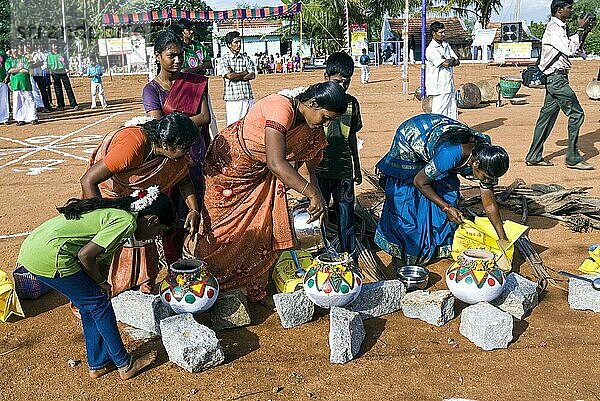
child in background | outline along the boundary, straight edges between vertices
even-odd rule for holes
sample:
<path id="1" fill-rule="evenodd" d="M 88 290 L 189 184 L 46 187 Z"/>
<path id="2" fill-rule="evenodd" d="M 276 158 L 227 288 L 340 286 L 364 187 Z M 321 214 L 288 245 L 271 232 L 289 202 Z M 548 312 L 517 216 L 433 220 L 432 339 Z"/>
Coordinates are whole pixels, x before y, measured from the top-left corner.
<path id="1" fill-rule="evenodd" d="M 17 263 L 24 267 L 40 281 L 62 293 L 78 308 L 81 316 L 90 377 L 97 378 L 117 369 L 121 378 L 127 380 L 152 363 L 156 357 L 156 351 L 134 358 L 126 351 L 119 333 L 113 308 L 109 299 L 110 287 L 106 280 L 113 254 L 121 245 L 122 239 L 129 237 L 139 240 L 150 240 L 166 231 L 174 222 L 174 211 L 170 199 L 159 191 L 157 185 L 144 190 L 137 190 L 130 196 L 115 199 L 97 198 L 78 200 L 73 198 L 65 206 L 57 208 L 60 214 L 39 226 L 26 238 L 21 247 Z"/>
<path id="2" fill-rule="evenodd" d="M 361 82 L 364 84 L 368 83 L 370 78 L 370 61 L 371 61 L 366 48 L 362 48 L 362 54 L 360 57 L 359 62 L 361 66 Z"/>
<path id="3" fill-rule="evenodd" d="M 326 134 L 329 145 L 323 150 L 323 159 L 315 171 L 326 205 L 333 198 L 335 212 L 337 217 L 338 229 L 341 251 L 350 253 L 356 260 L 355 247 L 354 220 L 354 182 L 360 184 L 362 180 L 357 143 L 357 133 L 362 127 L 359 103 L 353 96 L 347 94 L 348 107 L 346 112 L 327 126 Z M 354 63 L 351 57 L 342 51 L 331 54 L 327 60 L 326 65 L 325 79 L 331 81 L 339 83 L 346 91 L 349 87 L 354 70 Z"/>
<path id="4" fill-rule="evenodd" d="M 91 108 L 94 109 L 96 108 L 96 93 L 103 108 L 107 108 L 107 103 L 105 97 L 102 83 L 103 67 L 99 64 L 96 56 L 92 55 L 90 58 L 90 63 L 87 68 L 87 75 L 91 80 L 91 94 L 92 98 L 91 103 Z"/>
<path id="5" fill-rule="evenodd" d="M 29 72 L 30 68 L 30 64 L 29 59 L 23 54 L 24 46 L 16 41 L 12 47 L 12 55 L 5 63 L 5 68 L 10 78 L 10 86 L 13 93 L 13 117 L 19 126 L 24 125 L 25 123 L 38 124 L 36 106 L 32 90 L 32 86 Z"/>

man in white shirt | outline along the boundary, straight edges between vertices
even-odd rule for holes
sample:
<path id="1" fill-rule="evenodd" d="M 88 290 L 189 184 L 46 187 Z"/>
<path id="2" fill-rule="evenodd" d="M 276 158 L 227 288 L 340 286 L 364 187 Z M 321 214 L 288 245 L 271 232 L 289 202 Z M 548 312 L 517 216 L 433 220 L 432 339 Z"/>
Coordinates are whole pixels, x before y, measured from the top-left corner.
<path id="1" fill-rule="evenodd" d="M 430 29 L 432 33 L 432 40 L 426 50 L 426 94 L 432 97 L 432 113 L 437 114 L 441 114 L 453 119 L 457 119 L 457 107 L 453 77 L 453 67 L 460 65 L 458 57 L 445 40 L 445 27 L 443 23 L 436 21 L 431 24 Z"/>
<path id="2" fill-rule="evenodd" d="M 545 98 L 535 128 L 532 142 L 528 153 L 525 159 L 528 166 L 553 166 L 552 162 L 542 159 L 543 147 L 553 128 L 560 110 L 568 117 L 568 147 L 566 155 L 566 165 L 570 168 L 582 170 L 591 170 L 595 167 L 583 160 L 577 148 L 577 144 L 580 128 L 584 120 L 584 112 L 575 93 L 569 85 L 568 74 L 572 66 L 568 57 L 577 53 L 592 27 L 590 17 L 579 18 L 577 33 L 568 37 L 566 22 L 572 12 L 573 0 L 553 0 L 551 4 L 551 11 L 552 17 L 546 27 L 542 40 L 542 47 L 539 68 L 547 77 Z"/>

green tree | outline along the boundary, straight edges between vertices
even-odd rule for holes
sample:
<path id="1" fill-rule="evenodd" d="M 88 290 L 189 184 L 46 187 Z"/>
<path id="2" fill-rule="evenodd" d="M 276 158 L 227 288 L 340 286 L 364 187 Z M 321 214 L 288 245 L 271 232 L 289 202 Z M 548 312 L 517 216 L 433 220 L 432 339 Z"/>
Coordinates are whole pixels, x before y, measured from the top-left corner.
<path id="1" fill-rule="evenodd" d="M 454 12 L 460 16 L 469 17 L 467 16 L 475 17 L 478 22 L 484 27 L 490 22 L 491 15 L 494 13 L 499 13 L 502 9 L 501 0 L 448 0 L 446 1 L 434 1 L 430 10 L 441 12 Z"/>
<path id="2" fill-rule="evenodd" d="M 567 23 L 570 32 L 576 32 L 577 26 L 577 19 L 581 11 L 586 11 L 595 15 L 600 15 L 600 0 L 580 0 L 574 3 L 574 11 L 571 17 Z M 592 30 L 589 34 L 584 44 L 583 48 L 587 53 L 600 54 L 600 25 L 597 21 Z M 531 33 L 538 38 L 542 38 L 547 23 L 533 22 L 529 26 Z"/>
<path id="3" fill-rule="evenodd" d="M 10 40 L 11 34 L 10 35 L 11 29 L 10 21 L 11 13 L 10 0 L 0 0 L 0 49 L 4 49 Z"/>
<path id="4" fill-rule="evenodd" d="M 319 55 L 346 48 L 344 27 L 346 23 L 345 19 L 344 0 L 304 0 L 302 4 L 303 29 L 306 37 L 313 39 L 313 46 Z M 386 12 L 391 16 L 400 15 L 404 10 L 404 0 L 348 0 L 348 9 L 350 24 L 358 24 L 365 23 L 369 26 L 368 34 L 370 40 L 379 40 L 383 17 Z M 293 23 L 285 27 L 282 31 L 286 40 L 291 36 L 299 34 L 299 15 L 292 18 Z M 294 0 L 281 0 L 286 4 L 292 4 Z M 413 5 L 420 4 L 419 0 L 410 0 Z"/>
<path id="5" fill-rule="evenodd" d="M 570 33 L 571 32 L 575 32 L 577 28 L 577 19 L 580 13 L 583 11 L 599 16 L 600 12 L 600 0 L 579 0 L 574 3 L 574 11 L 568 23 Z M 597 21 L 589 34 L 583 46 L 584 50 L 588 53 L 600 54 L 600 25 Z"/>

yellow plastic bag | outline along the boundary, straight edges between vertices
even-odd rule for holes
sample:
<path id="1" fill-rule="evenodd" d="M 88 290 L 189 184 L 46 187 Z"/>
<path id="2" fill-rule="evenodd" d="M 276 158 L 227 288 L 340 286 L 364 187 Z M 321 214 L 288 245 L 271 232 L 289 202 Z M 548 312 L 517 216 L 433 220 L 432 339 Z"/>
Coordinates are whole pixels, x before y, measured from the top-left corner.
<path id="1" fill-rule="evenodd" d="M 600 273 L 600 245 L 596 245 L 590 248 L 589 253 L 589 257 L 586 259 L 584 261 L 579 268 L 580 272 L 587 274 L 591 274 Z"/>
<path id="2" fill-rule="evenodd" d="M 303 277 L 296 276 L 296 269 L 290 251 L 283 251 L 273 269 L 272 277 L 276 287 L 279 292 L 294 292 L 299 286 L 301 287 L 303 283 Z M 296 254 L 300 265 L 303 269 L 308 270 L 312 263 L 313 259 L 310 253 L 296 249 Z"/>
<path id="3" fill-rule="evenodd" d="M 484 249 L 493 252 L 498 258 L 504 255 L 497 242 L 498 238 L 494 228 L 488 218 L 484 217 L 475 217 L 474 222 L 467 221 L 458 228 L 454 235 L 452 246 L 452 256 L 454 260 L 466 249 Z M 509 243 L 504 252 L 509 262 L 512 263 L 514 251 L 514 243 L 529 227 L 514 222 L 506 219 L 503 224 Z"/>
<path id="4" fill-rule="evenodd" d="M 0 270 L 0 321 L 5 322 L 13 314 L 17 316 L 23 317 L 25 316 L 16 293 L 13 285 L 8 276 L 4 271 Z"/>

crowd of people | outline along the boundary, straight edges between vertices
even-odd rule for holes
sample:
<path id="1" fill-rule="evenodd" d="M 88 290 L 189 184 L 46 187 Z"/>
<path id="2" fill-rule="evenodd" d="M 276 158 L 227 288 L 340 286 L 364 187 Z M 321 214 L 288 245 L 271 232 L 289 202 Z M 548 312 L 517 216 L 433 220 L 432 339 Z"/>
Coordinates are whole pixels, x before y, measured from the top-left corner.
<path id="1" fill-rule="evenodd" d="M 344 52 L 331 53 L 326 62 L 325 81 L 315 83 L 292 96 L 276 93 L 254 102 L 250 83 L 255 77 L 252 59 L 240 52 L 242 38 L 238 31 L 229 32 L 225 39 L 229 51 L 221 60 L 228 124 L 213 138 L 209 128 L 212 118 L 207 78 L 189 62 L 186 68 L 186 20 L 158 35 L 154 46 L 158 75 L 143 88 L 143 105 L 151 121 L 108 134 L 99 145 L 80 181 L 83 200 L 71 200 L 58 210 L 60 214 L 34 230 L 22 245 L 18 262 L 45 283 L 66 295 L 80 312 L 86 343 L 90 377 L 97 378 L 117 368 L 123 380 L 131 377 L 154 359 L 154 353 L 133 359 L 123 348 L 108 297 L 132 288 L 152 293 L 158 273 L 158 253 L 155 241 L 146 241 L 161 234 L 167 263 L 181 258 L 185 240 L 194 257 L 205 261 L 223 289 L 241 288 L 251 301 L 266 302 L 269 271 L 283 250 L 294 248 L 294 238 L 288 212 L 287 193 L 290 189 L 307 199 L 312 222 L 324 218 L 331 203 L 337 220 L 341 251 L 356 256 L 356 240 L 354 232 L 354 185 L 362 180 L 356 135 L 363 127 L 359 101 L 348 93 L 354 71 L 354 60 Z M 500 248 L 508 243 L 493 188 L 510 167 L 509 152 L 491 143 L 490 137 L 450 117 L 440 114 L 421 114 L 400 123 L 389 151 L 377 164 L 386 198 L 374 241 L 393 258 L 393 266 L 428 263 L 431 259 L 448 256 L 454 232 L 464 218 L 458 206 L 460 195 L 459 175 L 478 182 L 484 209 L 497 233 Z M 437 68 L 455 67 L 457 59 L 443 46 L 442 26 L 432 26 Z M 552 10 L 558 20 L 570 11 L 572 0 L 554 0 Z M 562 106 L 563 91 L 547 88 L 547 103 L 557 102 L 559 106 L 543 106 L 553 112 Z M 544 48 L 560 49 L 544 36 Z M 586 21 L 582 21 L 579 40 L 585 39 Z"/>
<path id="2" fill-rule="evenodd" d="M 31 45 L 24 41 L 15 40 L 4 50 L 0 50 L 0 123 L 7 125 L 10 121 L 10 114 L 12 110 L 12 118 L 19 126 L 27 123 L 38 124 L 38 114 L 65 110 L 67 106 L 65 102 L 65 94 L 68 99 L 68 108 L 75 110 L 80 109 L 72 87 L 70 77 L 69 60 L 60 48 L 58 41 L 50 41 L 47 49 L 41 45 Z M 102 83 L 102 77 L 104 70 L 96 56 L 91 55 L 84 74 L 90 79 L 91 109 L 97 108 L 96 97 L 98 97 L 101 107 L 108 108 Z"/>

